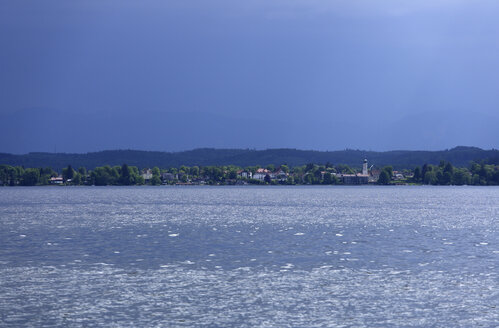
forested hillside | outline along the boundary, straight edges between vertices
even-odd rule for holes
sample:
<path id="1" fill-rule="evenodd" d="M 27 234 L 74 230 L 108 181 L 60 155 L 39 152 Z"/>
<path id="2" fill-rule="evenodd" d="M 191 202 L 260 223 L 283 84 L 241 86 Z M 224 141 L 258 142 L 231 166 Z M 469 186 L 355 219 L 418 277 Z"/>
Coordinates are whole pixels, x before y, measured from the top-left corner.
<path id="1" fill-rule="evenodd" d="M 104 151 L 82 154 L 58 153 L 32 153 L 19 155 L 0 153 L 0 164 L 17 165 L 28 167 L 49 167 L 60 170 L 70 164 L 74 167 L 82 166 L 90 169 L 105 165 L 120 165 L 124 163 L 141 168 L 156 166 L 166 168 L 166 167 L 219 165 L 235 165 L 243 167 L 253 165 L 286 164 L 291 167 L 311 163 L 318 163 L 345 164 L 355 167 L 361 166 L 363 158 L 367 158 L 370 165 L 377 167 L 390 165 L 397 169 L 412 168 L 426 164 L 437 164 L 442 160 L 450 162 L 459 167 L 464 167 L 469 165 L 471 161 L 484 161 L 491 164 L 499 164 L 499 149 L 485 150 L 473 147 L 457 147 L 449 150 L 437 151 L 393 151 L 381 152 L 357 150 L 325 151 L 286 149 L 251 150 L 247 149 L 212 149 L 206 148 L 180 152 L 141 151 L 135 150 L 118 150 Z"/>

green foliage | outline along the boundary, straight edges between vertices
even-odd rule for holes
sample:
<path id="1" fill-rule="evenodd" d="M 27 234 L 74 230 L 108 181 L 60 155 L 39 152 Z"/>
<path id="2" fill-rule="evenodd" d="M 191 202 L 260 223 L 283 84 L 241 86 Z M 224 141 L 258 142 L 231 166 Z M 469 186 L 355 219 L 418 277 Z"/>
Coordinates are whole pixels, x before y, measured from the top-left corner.
<path id="1" fill-rule="evenodd" d="M 467 170 L 463 169 L 456 169 L 453 176 L 453 184 L 458 185 L 467 185 L 471 183 L 471 179 L 470 175 Z"/>
<path id="2" fill-rule="evenodd" d="M 161 185 L 161 180 L 159 176 L 160 175 L 153 175 L 153 177 L 151 179 L 151 185 Z"/>
<path id="3" fill-rule="evenodd" d="M 198 176 L 200 172 L 200 170 L 198 166 L 194 166 L 192 167 L 191 167 L 190 171 L 190 175 L 194 176 Z"/>
<path id="4" fill-rule="evenodd" d="M 336 176 L 332 175 L 330 172 L 326 172 L 324 175 L 324 180 L 323 178 L 322 184 L 329 185 L 333 185 L 338 184 L 338 180 Z"/>
<path id="5" fill-rule="evenodd" d="M 390 178 L 390 180 L 393 175 L 393 167 L 391 166 L 386 166 L 384 167 L 383 167 L 382 171 L 386 171 L 388 175 Z"/>
<path id="6" fill-rule="evenodd" d="M 429 184 L 433 185 L 437 184 L 438 180 L 435 172 L 434 171 L 430 171 L 428 170 L 425 174 L 423 179 L 423 183 L 425 184 Z"/>
<path id="7" fill-rule="evenodd" d="M 274 164 L 270 164 L 266 166 L 266 169 L 273 172 L 274 170 L 275 172 L 275 166 Z"/>
<path id="8" fill-rule="evenodd" d="M 311 163 L 308 163 L 305 168 L 305 172 L 309 172 L 314 170 L 315 168 L 315 164 Z"/>
<path id="9" fill-rule="evenodd" d="M 87 174 L 87 169 L 84 167 L 79 167 L 78 172 L 82 177 L 85 177 Z"/>
<path id="10" fill-rule="evenodd" d="M 345 164 L 340 164 L 336 166 L 336 168 L 337 172 L 343 174 L 355 174 L 354 170 L 347 165 Z"/>
<path id="11" fill-rule="evenodd" d="M 228 178 L 231 179 L 236 179 L 237 177 L 237 170 L 233 168 L 233 169 L 230 170 L 228 174 Z"/>
<path id="12" fill-rule="evenodd" d="M 184 165 L 178 168 L 170 168 L 162 171 L 172 175 L 164 178 L 163 183 L 173 184 L 177 183 L 218 185 L 223 184 L 291 184 L 332 185 L 341 183 L 333 173 L 339 172 L 350 174 L 356 172 L 347 165 L 319 165 L 311 163 L 308 164 L 291 168 L 285 164 L 278 166 L 281 172 L 287 172 L 273 179 L 268 173 L 263 180 L 249 179 L 238 176 L 237 172 L 243 169 L 235 165 L 217 166 L 198 166 L 190 167 Z M 418 167 L 413 170 L 413 178 L 407 182 L 437 185 L 463 185 L 467 184 L 482 185 L 499 185 L 499 166 L 486 161 L 472 162 L 468 168 L 454 167 L 450 162 L 441 161 L 438 166 L 424 164 L 422 168 Z M 87 172 L 86 167 L 80 167 L 76 172 L 70 164 L 61 171 L 67 184 L 78 185 L 137 185 L 144 184 L 144 180 L 136 166 L 130 166 L 124 164 L 120 166 L 101 166 Z M 49 167 L 41 168 L 24 168 L 20 166 L 0 165 L 0 185 L 45 185 L 50 183 L 50 178 L 59 175 Z M 384 166 L 380 173 L 378 184 L 391 184 L 393 170 L 392 166 Z M 155 185 L 161 185 L 161 171 L 159 167 L 152 167 L 152 179 L 148 183 Z M 260 167 L 256 166 L 249 166 L 244 169 L 254 172 Z M 402 171 L 406 177 L 412 173 L 409 169 Z"/>
<path id="13" fill-rule="evenodd" d="M 413 181 L 417 183 L 421 182 L 422 180 L 422 172 L 420 167 L 418 166 L 417 166 L 414 171 Z"/>
<path id="14" fill-rule="evenodd" d="M 80 173 L 79 172 L 75 172 L 75 173 L 72 180 L 72 184 L 74 185 L 78 185 L 82 184 L 82 178 Z"/>
<path id="15" fill-rule="evenodd" d="M 391 176 L 388 170 L 383 169 L 380 174 L 378 182 L 378 184 L 382 185 L 386 185 L 390 184 L 391 180 Z"/>
<path id="16" fill-rule="evenodd" d="M 68 167 L 64 169 L 63 170 L 62 172 L 63 178 L 65 181 L 73 178 L 75 172 L 71 166 L 72 165 L 68 165 Z"/>
<path id="17" fill-rule="evenodd" d="M 34 168 L 27 168 L 23 173 L 21 181 L 21 184 L 25 186 L 33 186 L 38 184 L 40 176 L 40 173 L 38 169 Z"/>

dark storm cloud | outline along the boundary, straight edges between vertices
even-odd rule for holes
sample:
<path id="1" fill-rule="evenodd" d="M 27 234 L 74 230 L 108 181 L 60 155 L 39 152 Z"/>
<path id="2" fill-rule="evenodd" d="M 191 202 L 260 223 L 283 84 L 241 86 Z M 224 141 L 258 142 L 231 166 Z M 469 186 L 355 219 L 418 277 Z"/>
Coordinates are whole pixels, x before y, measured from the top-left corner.
<path id="1" fill-rule="evenodd" d="M 0 135 L 0 152 L 54 151 L 78 152 L 119 148 L 178 150 L 199 147 L 245 147 L 255 148 L 292 147 L 314 149 L 341 149 L 346 147 L 380 150 L 397 148 L 414 149 L 442 149 L 460 144 L 497 148 L 499 68 L 499 24 L 494 16 L 499 6 L 490 1 L 465 2 L 461 1 L 301 1 L 110 1 L 8 1 L 0 3 L 0 93 L 0 111 L 5 123 Z"/>

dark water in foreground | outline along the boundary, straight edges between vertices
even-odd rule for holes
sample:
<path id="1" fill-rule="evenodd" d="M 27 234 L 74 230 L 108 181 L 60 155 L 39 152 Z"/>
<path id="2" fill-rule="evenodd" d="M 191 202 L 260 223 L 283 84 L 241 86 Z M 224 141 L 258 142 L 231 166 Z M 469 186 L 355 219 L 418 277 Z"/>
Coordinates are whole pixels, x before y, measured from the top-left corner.
<path id="1" fill-rule="evenodd" d="M 191 326 L 408 327 L 497 327 L 499 323 L 499 188 L 494 187 L 137 187 L 34 187 L 30 188 L 0 188 L 0 326 L 72 327 L 85 326 Z"/>

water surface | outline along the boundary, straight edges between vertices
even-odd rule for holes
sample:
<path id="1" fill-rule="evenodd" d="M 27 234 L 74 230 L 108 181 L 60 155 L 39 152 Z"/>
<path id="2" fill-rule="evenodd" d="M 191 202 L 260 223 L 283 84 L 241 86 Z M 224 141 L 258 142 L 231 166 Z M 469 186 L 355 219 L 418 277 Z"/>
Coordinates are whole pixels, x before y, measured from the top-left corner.
<path id="1" fill-rule="evenodd" d="M 499 236 L 499 187 L 488 187 L 164 187 L 56 187 L 0 188 L 0 326 L 166 326 L 170 327 L 215 326 L 399 327 L 406 326 L 466 327 L 473 326 L 496 327 L 499 321 Z"/>

